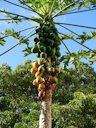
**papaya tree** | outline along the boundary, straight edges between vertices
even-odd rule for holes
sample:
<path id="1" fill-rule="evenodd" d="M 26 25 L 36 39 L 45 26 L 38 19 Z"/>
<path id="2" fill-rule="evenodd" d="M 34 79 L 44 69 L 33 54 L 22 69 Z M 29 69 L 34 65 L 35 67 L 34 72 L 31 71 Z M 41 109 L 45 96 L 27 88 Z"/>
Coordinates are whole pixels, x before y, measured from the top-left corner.
<path id="1" fill-rule="evenodd" d="M 90 35 L 83 31 L 81 35 L 70 29 L 65 26 L 73 26 L 78 27 L 95 30 L 96 28 L 96 27 L 87 26 L 61 22 L 57 22 L 56 18 L 60 19 L 61 16 L 77 13 L 81 13 L 91 11 L 96 9 L 96 1 L 94 0 L 84 0 L 86 1 L 80 0 L 17 0 L 16 3 L 12 2 L 8 0 L 1 0 L 0 3 L 5 2 L 3 3 L 10 4 L 15 7 L 21 8 L 25 10 L 30 12 L 32 16 L 29 17 L 23 14 L 16 13 L 14 12 L 8 11 L 5 9 L 0 9 L 0 13 L 5 14 L 5 17 L 2 16 L 1 21 L 5 21 L 11 24 L 17 24 L 19 25 L 26 21 L 30 23 L 36 23 L 36 25 L 23 29 L 19 31 L 15 31 L 15 29 L 8 29 L 0 33 L 0 44 L 3 46 L 6 42 L 6 38 L 12 37 L 17 40 L 19 42 L 6 51 L 0 54 L 0 56 L 2 56 L 19 45 L 26 44 L 26 48 L 22 51 L 26 54 L 24 55 L 27 56 L 32 53 L 36 54 L 37 58 L 32 63 L 31 73 L 35 76 L 35 78 L 32 85 L 38 88 L 38 95 L 37 99 L 41 101 L 42 103 L 41 112 L 39 120 L 39 128 L 51 128 L 52 126 L 51 120 L 52 120 L 51 114 L 52 98 L 52 94 L 56 88 L 56 87 L 58 83 L 58 76 L 61 71 L 60 64 L 61 63 L 65 64 L 64 65 L 64 69 L 67 69 L 67 67 L 69 63 L 74 64 L 75 68 L 77 68 L 80 66 L 80 62 L 82 58 L 87 59 L 91 62 L 91 65 L 95 60 L 96 62 L 96 50 L 89 47 L 85 45 L 85 42 L 89 40 L 94 39 L 96 36 L 96 32 L 92 31 Z M 83 46 L 86 50 L 80 50 L 76 53 L 75 51 L 71 52 L 68 47 L 65 43 L 66 40 L 71 40 L 75 42 L 79 45 Z M 60 45 L 64 46 L 67 50 L 66 54 L 65 54 L 61 56 L 60 47 Z M 66 30 L 71 33 L 65 33 L 61 31 L 58 27 L 59 27 Z M 29 33 L 25 36 L 22 32 L 28 31 L 29 29 Z M 33 46 L 31 43 L 34 36 Z"/>

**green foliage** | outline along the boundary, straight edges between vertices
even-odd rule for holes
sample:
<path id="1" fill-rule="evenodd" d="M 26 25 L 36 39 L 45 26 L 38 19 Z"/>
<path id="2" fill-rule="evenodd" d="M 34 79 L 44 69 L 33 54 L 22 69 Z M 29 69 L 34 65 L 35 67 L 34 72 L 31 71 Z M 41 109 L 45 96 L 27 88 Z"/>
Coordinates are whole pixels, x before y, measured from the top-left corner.
<path id="1" fill-rule="evenodd" d="M 29 107 L 30 112 L 28 113 L 23 113 L 22 116 L 22 120 L 21 118 L 22 121 L 15 124 L 14 128 L 20 128 L 18 127 L 23 128 L 33 127 L 38 128 L 39 112 L 38 112 L 40 109 L 40 103 L 31 103 L 30 102 Z"/>
<path id="2" fill-rule="evenodd" d="M 85 32 L 84 31 L 82 35 L 78 35 L 80 36 L 76 39 L 82 39 L 82 43 L 81 41 L 82 45 L 85 41 L 92 39 L 95 39 L 96 37 L 96 32 L 91 32 L 91 34 L 89 35 Z"/>
<path id="3" fill-rule="evenodd" d="M 18 39 L 20 35 L 20 33 L 15 32 L 15 30 L 14 29 L 10 30 L 11 29 L 6 29 L 3 33 L 3 34 L 8 35 L 9 35 L 14 38 Z"/>
<path id="4" fill-rule="evenodd" d="M 73 94 L 75 91 L 79 91 L 84 93 L 85 94 L 96 93 L 96 74 L 92 68 L 86 64 L 82 63 L 81 62 L 79 67 L 75 69 L 74 67 L 74 69 L 70 68 L 69 70 L 69 68 L 63 71 L 59 76 L 59 80 L 57 88 L 54 94 L 53 95 L 53 101 L 58 102 L 62 103 L 60 104 L 65 104 L 69 102 L 72 98 L 73 100 Z"/>
<path id="5" fill-rule="evenodd" d="M 52 29 L 48 28 L 48 24 L 50 24 L 54 27 L 55 25 L 54 18 L 61 15 L 66 14 L 66 12 L 70 11 L 70 9 L 76 9 L 78 10 L 84 8 L 82 7 L 89 8 L 89 9 L 95 6 L 96 2 L 93 0 L 83 0 L 79 1 L 73 0 L 37 0 L 18 0 L 22 5 L 20 5 L 23 9 L 23 4 L 25 8 L 27 8 L 33 12 L 37 13 L 39 15 L 38 18 L 36 16 L 28 17 L 5 11 L 7 10 L 1 9 L 0 11 L 8 17 L 8 19 L 11 19 L 10 21 L 8 20 L 8 23 L 18 23 L 24 20 L 34 21 L 40 24 L 38 25 L 41 29 L 42 25 L 44 25 L 42 31 L 44 29 L 45 31 L 40 32 L 38 28 L 36 31 L 36 33 L 38 33 L 40 40 L 37 40 L 43 43 L 47 41 L 43 38 L 42 40 L 42 34 L 44 38 L 45 36 L 47 40 L 48 41 L 49 39 L 49 44 L 50 46 L 54 44 L 54 42 L 56 42 L 54 46 L 54 48 L 57 44 L 60 45 L 60 41 L 56 41 L 56 36 L 55 39 L 53 34 L 54 33 L 58 33 L 58 37 L 59 37 L 61 41 L 64 40 L 72 39 L 72 40 L 77 42 L 78 44 L 78 40 L 80 41 L 79 44 L 83 45 L 85 41 L 96 38 L 96 32 L 92 31 L 90 35 L 85 32 L 84 32 L 80 35 L 74 33 L 74 32 L 70 34 L 63 34 L 59 32 L 55 27 L 55 29 L 53 28 L 53 33 L 50 30 L 52 30 Z M 75 53 L 69 54 L 69 53 L 63 56 L 64 60 L 65 68 L 70 62 L 70 61 L 76 65 L 80 60 L 81 58 L 85 58 L 90 60 L 91 64 L 96 61 L 96 55 L 95 57 L 96 51 L 93 50 L 93 52 L 89 48 L 89 51 L 82 51 L 82 55 L 78 53 L 73 52 Z M 18 39 L 20 44 L 25 44 L 28 46 L 22 51 L 26 53 L 24 55 L 26 56 L 32 53 L 36 53 L 37 52 L 36 48 L 33 47 L 29 45 L 29 37 L 25 39 L 25 37 L 24 36 L 20 36 L 20 33 L 16 33 L 13 28 L 12 30 L 5 30 L 4 34 L 10 35 L 15 38 Z M 0 44 L 3 45 L 4 45 L 6 41 L 5 42 L 4 38 L 0 38 Z M 44 49 L 39 51 L 39 52 L 43 51 L 41 52 L 45 51 L 48 52 L 48 49 Z M 60 53 L 58 51 L 58 57 L 60 57 Z M 38 57 L 41 55 L 38 53 L 37 56 Z M 47 38 L 50 36 L 50 39 Z M 15 5 L 17 6 L 19 5 Z M 83 25 L 82 27 L 84 27 Z M 53 40 L 50 40 L 51 39 Z"/>
<path id="6" fill-rule="evenodd" d="M 78 51 L 78 53 L 72 52 L 74 53 L 67 53 L 66 55 L 62 56 L 61 61 L 63 61 L 65 70 L 61 73 L 59 77 L 59 81 L 57 89 L 53 96 L 54 103 L 58 103 L 53 106 L 53 127 L 60 128 L 96 128 L 96 93 L 96 78 L 96 74 L 93 69 L 88 66 L 81 63 L 81 58 L 89 59 L 92 64 L 96 59 L 96 50 L 91 51 L 88 47 L 89 51 Z M 35 48 L 29 45 L 29 39 L 24 36 L 22 36 L 13 29 L 11 30 L 5 30 L 4 34 L 12 37 L 19 40 L 19 44 L 26 44 L 27 46 L 23 51 L 26 56 L 32 53 L 38 53 L 37 57 L 40 57 L 40 52 L 47 52 L 49 56 L 52 55 L 52 59 L 56 62 L 55 65 L 59 65 L 59 59 L 60 55 L 59 48 L 57 51 L 57 47 L 60 43 L 59 37 L 61 40 L 66 40 L 71 39 L 76 42 L 80 41 L 79 44 L 84 46 L 84 42 L 88 40 L 96 38 L 96 32 L 91 32 L 91 35 L 87 34 L 88 33 L 83 32 L 83 34 L 79 36 L 79 38 L 75 37 L 74 34 L 68 34 L 61 36 L 59 36 L 58 33 L 61 35 L 56 28 L 54 24 L 54 17 L 56 17 L 64 14 L 71 9 L 82 9 L 82 7 L 91 8 L 95 6 L 96 2 L 93 0 L 82 0 L 78 1 L 74 0 L 35 0 L 19 0 L 21 4 L 32 10 L 32 14 L 34 12 L 38 14 L 38 18 L 36 17 L 30 17 L 30 18 L 17 14 L 12 13 L 5 10 L 0 10 L 9 19 L 8 23 L 15 23 L 17 24 L 23 20 L 29 20 L 37 22 L 42 29 L 41 33 L 37 28 L 36 33 L 38 33 L 38 38 L 34 40 L 37 47 Z M 39 116 L 40 104 L 38 103 L 33 103 L 36 102 L 37 90 L 32 87 L 32 83 L 34 78 L 31 74 L 29 70 L 31 69 L 31 62 L 27 60 L 24 65 L 19 65 L 15 70 L 11 70 L 11 68 L 6 64 L 0 66 L 0 124 L 1 128 L 28 128 L 33 127 L 38 128 L 38 120 Z M 46 39 L 48 41 L 50 46 L 47 48 L 42 47 L 38 50 L 38 46 L 45 43 Z M 0 37 L 0 45 L 4 45 L 6 41 L 3 37 Z M 73 69 L 67 69 L 69 63 L 74 64 L 75 68 Z M 54 28 L 48 28 L 49 22 Z M 81 91 L 77 93 L 73 93 L 77 91 Z M 44 53 L 42 56 L 47 55 Z M 52 47 L 55 49 L 52 51 Z M 64 105 L 58 105 L 60 104 L 66 104 Z M 59 38 L 57 40 L 56 36 Z M 37 46 L 37 41 L 39 43 Z M 55 37 L 54 35 L 55 32 Z"/>
<path id="7" fill-rule="evenodd" d="M 74 65 L 77 70 L 80 66 L 82 62 L 82 59 L 87 60 L 89 60 L 89 63 L 92 65 L 95 61 L 96 63 L 96 50 L 90 51 L 91 50 L 86 51 L 84 50 L 80 50 L 76 53 L 77 52 L 73 52 L 71 53 L 67 52 L 66 55 L 61 56 L 60 61 L 61 62 L 65 63 L 64 64 L 64 69 L 65 69 L 70 65 L 68 64 Z"/>
<path id="8" fill-rule="evenodd" d="M 95 128 L 96 124 L 96 112 L 95 114 L 96 108 L 96 94 L 85 95 L 82 93 L 78 92 L 73 95 L 75 95 L 73 100 L 71 101 L 66 105 L 61 105 L 55 104 L 53 107 L 53 126 L 57 128 Z"/>
<path id="9" fill-rule="evenodd" d="M 87 128 L 87 124 L 88 125 L 93 128 L 96 126 L 96 122 L 95 117 L 96 117 L 95 113 L 96 109 L 96 100 L 96 94 L 95 96 L 96 90 L 96 73 L 91 67 L 86 64 L 82 63 L 78 69 L 78 70 L 70 68 L 66 70 L 65 70 L 59 75 L 57 88 L 54 94 L 53 95 L 53 127 L 60 128 Z M 37 94 L 37 89 L 32 86 L 32 83 L 34 78 L 31 74 L 30 72 L 31 66 L 31 60 L 27 61 L 23 64 L 18 66 L 15 70 L 12 70 L 9 65 L 5 64 L 3 64 L 0 68 L 0 98 L 0 123 L 1 128 L 27 128 L 29 127 L 38 128 L 38 123 L 40 111 L 41 103 L 36 100 Z M 78 94 L 74 92 L 79 91 Z"/>
<path id="10" fill-rule="evenodd" d="M 0 39 L 0 45 L 4 46 L 6 42 L 5 39 L 1 38 Z"/>
<path id="11" fill-rule="evenodd" d="M 0 112 L 0 127 L 3 128 L 14 128 L 15 123 L 19 121 L 20 121 L 20 115 L 17 113 L 10 111 L 7 110 L 3 112 Z"/>
<path id="12" fill-rule="evenodd" d="M 9 105 L 10 101 L 9 102 L 8 97 L 1 96 L 0 99 L 0 109 L 1 111 L 8 110 L 9 109 Z M 5 93 L 4 95 L 6 95 Z"/>
<path id="13" fill-rule="evenodd" d="M 39 1 L 35 0 L 19 0 L 21 4 L 23 4 L 24 6 L 24 4 L 29 6 L 29 7 L 38 12 L 41 14 L 45 15 L 46 16 L 45 14 L 49 15 L 51 10 L 51 13 L 56 13 L 56 12 L 61 10 L 63 11 L 59 14 L 65 13 L 66 11 L 76 7 L 76 8 L 80 9 L 82 7 L 87 7 L 88 8 L 93 5 L 90 4 L 95 4 L 95 2 L 91 0 L 84 0 L 86 1 L 81 0 L 80 2 L 77 0 L 78 1 L 74 0 L 58 0 L 60 1 L 56 0 L 58 1 L 54 0 L 56 1 L 52 0 L 37 0 Z M 69 5 L 72 4 L 71 6 L 70 6 L 64 10 L 63 9 L 68 5 Z M 54 8 L 49 8 L 52 7 Z M 75 4 L 73 4 L 71 3 L 73 3 Z"/>

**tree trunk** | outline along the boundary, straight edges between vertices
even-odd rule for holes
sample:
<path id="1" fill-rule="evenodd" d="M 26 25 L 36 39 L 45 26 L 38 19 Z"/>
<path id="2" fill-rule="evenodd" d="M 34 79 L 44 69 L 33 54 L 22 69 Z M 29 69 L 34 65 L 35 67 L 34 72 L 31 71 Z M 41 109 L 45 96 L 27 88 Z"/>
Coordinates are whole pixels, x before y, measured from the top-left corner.
<path id="1" fill-rule="evenodd" d="M 52 100 L 52 90 L 50 89 L 51 90 L 47 90 L 46 93 L 44 100 L 42 102 L 42 106 L 39 120 L 39 128 L 52 128 L 52 119 L 51 114 Z"/>

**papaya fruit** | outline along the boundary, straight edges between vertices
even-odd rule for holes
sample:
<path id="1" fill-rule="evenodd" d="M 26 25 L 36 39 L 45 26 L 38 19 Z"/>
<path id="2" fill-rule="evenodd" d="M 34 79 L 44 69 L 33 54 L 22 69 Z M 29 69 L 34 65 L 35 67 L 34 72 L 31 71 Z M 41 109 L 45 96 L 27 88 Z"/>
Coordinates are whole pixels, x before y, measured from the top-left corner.
<path id="1" fill-rule="evenodd" d="M 38 71 L 43 73 L 45 70 L 44 65 L 40 65 L 38 68 Z"/>
<path id="2" fill-rule="evenodd" d="M 49 36 L 52 40 L 54 37 L 54 33 L 51 32 Z"/>
<path id="3" fill-rule="evenodd" d="M 39 42 L 39 40 L 36 36 L 36 38 L 34 38 L 34 42 L 37 42 L 35 43 Z"/>
<path id="4" fill-rule="evenodd" d="M 44 43 L 45 42 L 45 38 L 44 37 L 40 37 L 39 39 L 41 43 Z"/>
<path id="5" fill-rule="evenodd" d="M 36 79 L 36 83 L 38 83 L 38 84 L 42 82 L 43 82 L 43 80 L 41 76 L 37 76 Z"/>
<path id="6" fill-rule="evenodd" d="M 42 65 L 47 62 L 46 61 L 44 58 L 39 58 L 38 61 L 39 66 L 40 65 Z"/>
<path id="7" fill-rule="evenodd" d="M 55 72 L 55 68 L 53 67 L 49 67 L 47 68 L 49 72 L 54 73 Z"/>
<path id="8" fill-rule="evenodd" d="M 53 32 L 53 33 L 57 34 L 58 32 L 55 26 L 53 26 L 50 28 Z"/>
<path id="9" fill-rule="evenodd" d="M 47 53 L 43 52 L 41 52 L 40 57 L 41 58 L 47 58 Z"/>
<path id="10" fill-rule="evenodd" d="M 39 38 L 43 38 L 43 32 L 39 31 L 38 36 L 39 34 Z"/>
<path id="11" fill-rule="evenodd" d="M 43 75 L 43 73 L 38 71 L 35 73 L 35 77 L 39 77 L 37 76 L 42 77 Z"/>
<path id="12" fill-rule="evenodd" d="M 43 32 L 48 32 L 49 28 L 48 26 L 44 25 L 42 27 Z"/>
<path id="13" fill-rule="evenodd" d="M 36 86 L 38 84 L 35 78 L 33 81 L 33 85 Z"/>
<path id="14" fill-rule="evenodd" d="M 42 52 L 46 52 L 46 47 L 42 46 L 39 46 L 39 51 Z"/>
<path id="15" fill-rule="evenodd" d="M 44 89 L 45 89 L 45 84 L 44 83 L 40 83 L 38 88 L 39 90 Z"/>
<path id="16" fill-rule="evenodd" d="M 34 68 L 38 68 L 39 66 L 38 62 L 34 61 L 33 63 L 32 61 L 32 67 Z"/>
<path id="17" fill-rule="evenodd" d="M 58 78 L 54 76 L 53 78 L 52 76 L 52 82 L 57 84 L 58 82 Z"/>
<path id="18" fill-rule="evenodd" d="M 54 84 L 51 84 L 51 87 L 52 91 L 55 91 L 56 87 L 56 83 L 52 83 Z"/>
<path id="19" fill-rule="evenodd" d="M 36 73 L 38 69 L 36 68 L 31 68 L 31 72 L 34 76 L 35 74 Z"/>
<path id="20" fill-rule="evenodd" d="M 51 56 L 47 57 L 47 59 L 50 63 L 51 61 L 51 57 L 49 57 Z"/>
<path id="21" fill-rule="evenodd" d="M 38 28 L 37 30 L 36 28 L 36 33 L 39 33 L 40 32 L 40 28 Z"/>
<path id="22" fill-rule="evenodd" d="M 45 91 L 44 90 L 40 90 L 38 94 L 38 98 L 41 99 L 45 96 Z"/>
<path id="23" fill-rule="evenodd" d="M 58 50 L 55 55 L 58 57 L 62 56 L 61 55 L 61 54 Z"/>
<path id="24" fill-rule="evenodd" d="M 38 53 L 38 47 L 36 43 L 32 48 L 31 51 L 33 53 Z"/>
<path id="25" fill-rule="evenodd" d="M 38 52 L 37 54 L 36 52 L 36 57 L 39 58 L 40 56 L 40 52 Z"/>
<path id="26" fill-rule="evenodd" d="M 55 69 L 56 73 L 60 74 L 59 73 L 61 72 L 61 68 L 60 67 L 56 67 Z"/>

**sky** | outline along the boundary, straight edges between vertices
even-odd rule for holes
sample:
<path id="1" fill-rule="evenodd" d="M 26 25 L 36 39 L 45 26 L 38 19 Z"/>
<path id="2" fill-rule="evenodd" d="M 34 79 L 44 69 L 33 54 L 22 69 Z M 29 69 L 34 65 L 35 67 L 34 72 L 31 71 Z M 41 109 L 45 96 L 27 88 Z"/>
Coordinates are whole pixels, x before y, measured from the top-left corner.
<path id="1" fill-rule="evenodd" d="M 93 11 L 87 12 L 86 12 L 75 14 L 66 15 L 61 17 L 56 18 L 55 21 L 58 22 L 70 23 L 88 26 L 91 26 L 96 27 L 96 10 Z M 25 45 L 22 45 L 18 46 L 11 51 L 4 55 L 0 57 L 0 65 L 4 64 L 2 63 L 7 63 L 13 69 L 15 69 L 17 65 L 24 63 L 24 61 L 29 59 L 32 60 L 36 59 L 36 56 L 33 54 L 30 55 L 26 57 L 24 57 L 24 53 L 21 51 L 25 49 Z M 21 8 L 14 6 L 3 1 L 0 1 L 0 9 L 4 9 L 4 8 L 8 11 L 23 15 L 29 17 L 34 16 L 38 16 L 34 13 L 31 13 L 31 12 Z M 14 24 L 8 24 L 7 22 L 1 21 L 0 22 L 0 32 L 1 32 L 7 29 L 14 28 L 16 32 L 17 31 L 33 26 L 34 26 L 38 25 L 34 22 L 29 22 L 25 21 L 18 25 Z M 75 42 L 71 40 L 69 40 L 65 42 L 71 52 L 76 51 L 76 52 L 81 49 L 82 51 L 82 49 L 86 50 L 85 48 L 79 45 Z M 6 38 L 7 43 L 6 44 L 4 47 L 0 46 L 0 54 L 8 49 L 12 46 L 17 43 L 17 40 L 15 40 L 12 38 Z M 91 29 L 77 28 L 79 27 L 65 26 L 68 28 L 79 34 L 82 34 L 83 31 L 87 31 L 85 32 L 90 33 L 90 31 L 95 31 Z M 89 40 L 84 44 L 92 49 L 96 49 L 96 39 L 92 40 Z M 65 30 L 59 26 L 56 26 L 60 32 L 67 33 L 71 33 L 66 30 Z M 66 52 L 66 48 L 62 45 L 60 46 L 61 50 L 61 54 L 64 55 Z M 27 35 L 31 30 L 30 31 L 22 32 L 22 35 Z M 33 43 L 33 38 L 30 38 L 30 45 L 34 44 Z M 96 61 L 92 66 L 96 71 Z M 5 16 L 0 13 L 0 18 L 2 18 Z M 14 0 L 14 3 L 18 3 L 18 0 Z M 13 2 L 12 0 L 9 1 Z"/>

